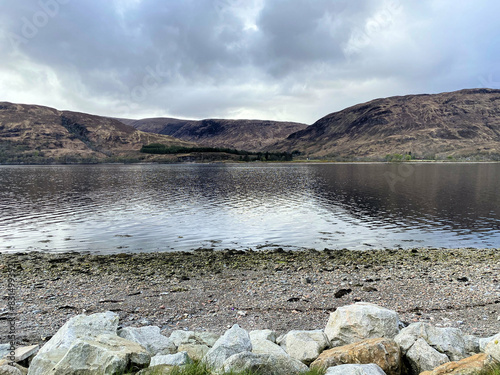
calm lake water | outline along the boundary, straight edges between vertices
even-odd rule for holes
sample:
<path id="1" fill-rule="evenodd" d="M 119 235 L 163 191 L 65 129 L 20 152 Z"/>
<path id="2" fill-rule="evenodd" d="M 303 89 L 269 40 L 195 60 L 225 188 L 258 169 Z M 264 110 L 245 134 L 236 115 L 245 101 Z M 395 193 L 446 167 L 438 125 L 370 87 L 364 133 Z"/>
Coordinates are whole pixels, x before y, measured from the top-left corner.
<path id="1" fill-rule="evenodd" d="M 408 247 L 500 247 L 500 164 L 251 164 L 110 165 L 42 166 L 0 166 L 0 251 L 74 251 L 118 252 L 191 250 L 199 247 L 249 249 L 282 247 L 287 249 L 307 248 L 358 249 Z"/>

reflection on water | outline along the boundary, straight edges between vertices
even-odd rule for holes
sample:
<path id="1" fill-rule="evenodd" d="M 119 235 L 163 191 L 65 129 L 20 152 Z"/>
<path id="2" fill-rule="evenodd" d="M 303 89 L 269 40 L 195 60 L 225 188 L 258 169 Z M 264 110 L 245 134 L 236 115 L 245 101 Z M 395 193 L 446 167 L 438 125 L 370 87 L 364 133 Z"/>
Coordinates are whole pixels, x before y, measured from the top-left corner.
<path id="1" fill-rule="evenodd" d="M 220 165 L 191 164 L 185 165 L 11 166 L 0 166 L 0 251 L 46 250 L 52 251 L 85 250 L 109 252 L 186 250 L 202 247 L 246 249 L 277 246 L 293 248 L 350 248 L 357 249 L 424 246 L 441 247 L 500 247 L 500 199 L 497 187 L 500 183 L 500 164 L 249 164 Z"/>

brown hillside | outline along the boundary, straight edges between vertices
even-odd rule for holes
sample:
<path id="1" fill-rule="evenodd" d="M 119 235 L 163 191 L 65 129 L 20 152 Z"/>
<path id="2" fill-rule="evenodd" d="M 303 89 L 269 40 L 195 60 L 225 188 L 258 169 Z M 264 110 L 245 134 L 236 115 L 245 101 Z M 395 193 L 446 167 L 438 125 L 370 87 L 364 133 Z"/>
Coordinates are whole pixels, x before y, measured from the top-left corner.
<path id="1" fill-rule="evenodd" d="M 6 102 L 0 102 L 0 160 L 12 160 L 24 162 L 31 162 L 37 159 L 53 159 L 57 161 L 63 158 L 73 158 L 77 161 L 83 159 L 94 159 L 101 160 L 114 156 L 130 155 L 139 151 L 142 145 L 156 142 L 171 145 L 193 146 L 193 144 L 166 136 L 142 132 L 113 119 L 81 113 L 66 111 L 60 111 L 48 107 L 33 105 L 14 104 Z"/>
<path id="2" fill-rule="evenodd" d="M 197 121 L 195 120 L 185 120 L 169 118 L 149 118 L 151 119 L 133 120 L 129 120 L 121 119 L 119 120 L 138 129 L 143 131 L 169 135 L 186 141 L 195 142 L 201 145 L 209 147 L 221 147 L 252 151 L 262 151 L 268 146 L 284 139 L 291 134 L 300 130 L 305 129 L 307 125 L 298 123 L 260 120 L 239 120 L 209 119 Z"/>
<path id="3" fill-rule="evenodd" d="M 495 159 L 500 157 L 500 90 L 484 89 L 470 89 L 454 92 L 430 95 L 412 95 L 378 99 L 333 113 L 324 117 L 305 129 L 291 135 L 285 140 L 268 148 L 273 150 L 288 151 L 298 150 L 309 156 L 318 157 L 366 158 L 378 159 L 396 153 L 402 154 L 409 153 L 417 157 L 436 157 L 440 158 L 478 156 Z"/>

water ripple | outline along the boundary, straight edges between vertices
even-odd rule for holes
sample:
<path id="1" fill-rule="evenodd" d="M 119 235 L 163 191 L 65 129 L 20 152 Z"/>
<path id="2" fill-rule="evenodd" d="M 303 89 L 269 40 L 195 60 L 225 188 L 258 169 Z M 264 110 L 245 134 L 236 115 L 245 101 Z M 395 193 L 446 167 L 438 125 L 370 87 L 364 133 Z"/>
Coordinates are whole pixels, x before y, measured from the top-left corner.
<path id="1" fill-rule="evenodd" d="M 195 165 L 156 165 L 42 166 L 0 167 L 0 250 L 101 251 L 160 251 L 185 250 L 203 246 L 218 248 L 243 248 L 272 246 L 363 249 L 401 246 L 462 246 L 483 247 L 487 243 L 500 248 L 500 197 L 496 187 L 500 185 L 500 164 L 450 165 L 415 165 L 412 174 L 400 180 L 393 190 L 386 177 L 387 172 L 397 173 L 397 165 L 377 164 L 301 165 Z"/>

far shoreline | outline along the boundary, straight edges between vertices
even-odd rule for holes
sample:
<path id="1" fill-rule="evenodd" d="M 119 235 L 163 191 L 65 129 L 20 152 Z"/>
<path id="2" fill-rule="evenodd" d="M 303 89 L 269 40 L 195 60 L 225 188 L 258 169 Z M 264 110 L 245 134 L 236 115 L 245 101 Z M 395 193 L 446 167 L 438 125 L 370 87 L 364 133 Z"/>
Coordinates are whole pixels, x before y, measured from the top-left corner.
<path id="1" fill-rule="evenodd" d="M 272 161 L 268 162 L 262 161 L 245 162 L 233 161 L 209 161 L 205 162 L 201 161 L 191 162 L 182 161 L 176 162 L 162 162 L 158 161 L 144 162 L 110 162 L 88 163 L 0 163 L 0 167 L 9 166 L 77 166 L 82 165 L 87 166 L 110 165 L 194 165 L 198 164 L 209 165 L 224 165 L 228 164 L 241 165 L 263 165 L 282 164 L 313 165 L 341 165 L 352 164 L 356 165 L 365 164 L 389 164 L 393 165 L 412 164 L 498 164 L 500 161 L 487 160 L 483 161 L 466 161 L 430 160 L 419 160 L 397 161 L 339 161 L 327 160 L 323 161 L 319 160 L 303 161 Z"/>

